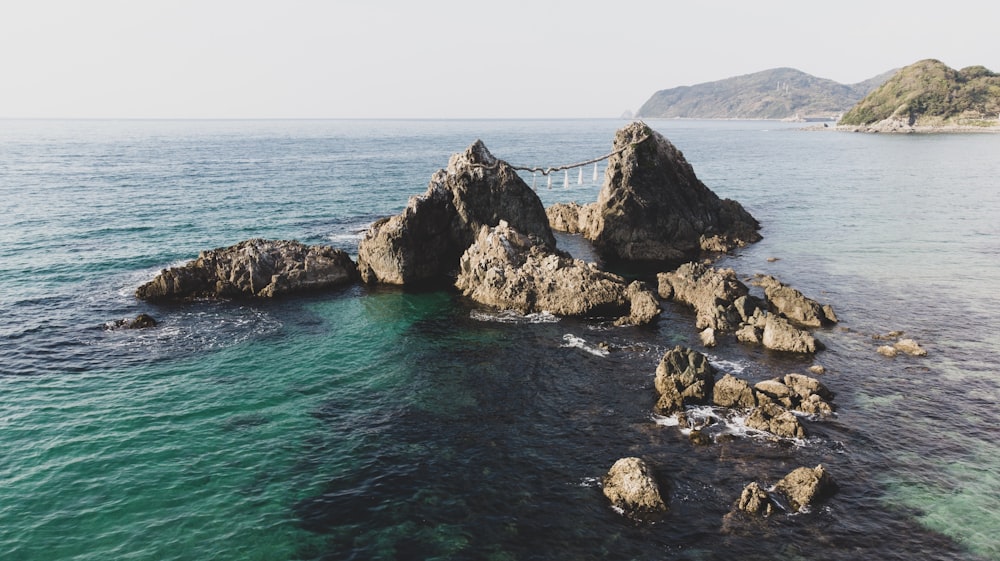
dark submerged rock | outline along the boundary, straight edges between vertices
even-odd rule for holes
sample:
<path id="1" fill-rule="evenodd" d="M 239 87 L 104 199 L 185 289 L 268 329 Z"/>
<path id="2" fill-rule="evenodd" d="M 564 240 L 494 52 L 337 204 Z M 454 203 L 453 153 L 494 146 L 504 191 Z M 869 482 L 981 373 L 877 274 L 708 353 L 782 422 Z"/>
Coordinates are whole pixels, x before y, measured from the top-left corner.
<path id="1" fill-rule="evenodd" d="M 121 329 L 145 329 L 154 327 L 158 325 L 158 322 L 151 316 L 145 313 L 141 313 L 132 319 L 122 319 L 111 322 L 105 325 L 105 328 L 110 330 Z"/>
<path id="2" fill-rule="evenodd" d="M 296 241 L 251 239 L 232 246 L 203 252 L 194 260 L 182 266 L 163 270 L 151 281 L 139 287 L 135 293 L 138 298 L 149 301 L 198 297 L 265 298 L 291 293 L 321 290 L 353 282 L 357 279 L 356 265 L 345 252 L 326 246 L 307 246 Z"/>

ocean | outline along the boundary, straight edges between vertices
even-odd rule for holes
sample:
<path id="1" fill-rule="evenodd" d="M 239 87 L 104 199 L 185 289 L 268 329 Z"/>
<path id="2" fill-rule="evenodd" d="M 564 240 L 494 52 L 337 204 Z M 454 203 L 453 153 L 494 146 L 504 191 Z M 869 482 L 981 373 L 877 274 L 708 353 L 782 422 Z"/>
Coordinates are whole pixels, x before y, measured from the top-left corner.
<path id="1" fill-rule="evenodd" d="M 762 121 L 647 121 L 680 148 L 702 181 L 720 196 L 738 200 L 761 222 L 764 239 L 719 261 L 745 278 L 767 273 L 836 309 L 840 324 L 814 332 L 826 348 L 813 357 L 767 352 L 723 336 L 713 350 L 700 347 L 692 311 L 669 302 L 653 327 L 614 327 L 599 321 L 507 314 L 472 304 L 453 292 L 357 286 L 270 301 L 202 301 L 155 305 L 135 300 L 133 290 L 163 268 L 195 258 L 199 252 L 257 236 L 331 245 L 353 254 L 367 224 L 400 210 L 454 154 L 481 138 L 494 155 L 516 165 L 553 167 L 608 154 L 619 120 L 0 121 L 0 558 L 6 561 L 444 559 L 828 560 L 897 559 L 1000 560 L 1000 249 L 1000 134 L 895 136 L 800 130 L 802 125 Z M 701 349 L 719 369 L 755 381 L 823 365 L 822 382 L 836 393 L 837 416 L 807 424 L 808 440 L 779 443 L 741 433 L 701 447 L 654 416 L 654 368 L 675 344 Z M 836 494 L 810 511 L 755 520 L 727 517 L 744 486 L 753 481 L 769 486 L 796 467 L 823 464 L 839 486 Z M 617 514 L 602 495 L 599 480 L 623 456 L 645 457 L 665 484 L 670 511 L 656 520 L 635 521 Z M 596 201 L 604 164 L 595 183 L 591 168 L 552 177 L 524 175 L 545 203 Z M 900 330 L 928 350 L 927 357 L 881 356 L 874 336 Z M 159 326 L 141 331 L 108 326 L 141 313 L 153 315 Z M 562 235 L 559 243 L 579 258 L 590 256 L 586 242 Z"/>

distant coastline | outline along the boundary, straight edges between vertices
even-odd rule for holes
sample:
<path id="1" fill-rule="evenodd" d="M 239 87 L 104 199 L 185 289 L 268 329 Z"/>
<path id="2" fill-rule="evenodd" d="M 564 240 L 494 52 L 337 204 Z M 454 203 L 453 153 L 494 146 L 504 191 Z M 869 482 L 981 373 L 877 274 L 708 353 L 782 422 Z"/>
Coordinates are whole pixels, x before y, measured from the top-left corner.
<path id="1" fill-rule="evenodd" d="M 805 127 L 799 130 L 818 131 L 827 131 L 878 134 L 963 134 L 970 133 L 975 134 L 979 133 L 992 134 L 1000 133 L 1000 121 L 997 125 L 989 126 L 957 125 L 942 125 L 938 126 L 920 125 L 892 129 L 888 128 L 884 129 L 874 126 L 840 125 L 828 126 L 815 124 Z"/>

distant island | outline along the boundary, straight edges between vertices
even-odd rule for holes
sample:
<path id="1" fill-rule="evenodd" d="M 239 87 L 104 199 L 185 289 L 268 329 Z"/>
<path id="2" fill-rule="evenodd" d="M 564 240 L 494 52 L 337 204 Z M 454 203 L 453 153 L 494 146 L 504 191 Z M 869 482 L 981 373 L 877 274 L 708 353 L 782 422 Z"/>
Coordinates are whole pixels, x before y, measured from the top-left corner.
<path id="1" fill-rule="evenodd" d="M 898 71 L 843 115 L 838 124 L 838 128 L 874 132 L 918 132 L 922 130 L 968 130 L 973 129 L 1000 130 L 1000 76 L 982 66 L 971 66 L 956 71 L 936 59 L 925 59 L 917 62 Z"/>
<path id="2" fill-rule="evenodd" d="M 691 86 L 685 86 L 657 91 L 636 113 L 637 118 L 745 119 L 799 120 L 834 121 L 897 72 L 892 70 L 856 84 L 846 85 L 828 79 L 820 78 L 792 68 L 776 68 L 755 73 Z"/>

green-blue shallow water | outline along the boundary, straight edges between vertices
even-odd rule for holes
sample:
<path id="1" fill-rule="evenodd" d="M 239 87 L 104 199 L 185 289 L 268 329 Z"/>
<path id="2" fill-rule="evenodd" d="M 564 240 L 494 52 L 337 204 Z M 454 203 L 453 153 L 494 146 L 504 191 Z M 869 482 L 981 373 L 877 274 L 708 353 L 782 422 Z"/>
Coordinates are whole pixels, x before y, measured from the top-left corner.
<path id="1" fill-rule="evenodd" d="M 834 306 L 842 324 L 816 333 L 828 348 L 813 359 L 762 352 L 726 338 L 708 353 L 720 368 L 756 380 L 823 364 L 823 382 L 837 393 L 838 417 L 808 426 L 812 437 L 800 447 L 739 438 L 696 449 L 676 430 L 653 422 L 653 372 L 662 353 L 677 344 L 698 346 L 691 312 L 668 304 L 656 328 L 615 328 L 595 322 L 503 317 L 446 292 L 419 293 L 354 286 L 323 294 L 265 302 L 201 302 L 156 306 L 134 300 L 132 291 L 161 268 L 249 237 L 293 238 L 355 251 L 360 232 L 377 217 L 397 212 L 452 155 L 480 137 L 495 155 L 517 164 L 555 166 L 607 153 L 619 121 L 5 121 L 0 124 L 0 558 L 5 560 L 176 559 L 1000 559 L 1000 412 L 1000 309 L 994 289 L 1000 270 L 1000 135 L 881 136 L 802 131 L 781 123 L 658 121 L 649 123 L 679 146 L 704 182 L 720 195 L 741 201 L 763 224 L 764 240 L 722 261 L 745 276 L 765 271 Z M 723 519 L 746 483 L 773 483 L 796 466 L 825 464 L 841 489 L 817 511 L 744 526 Z M 671 512 L 656 524 L 635 524 L 609 509 L 596 482 L 615 460 L 629 454 L 648 458 L 669 486 Z M 586 168 L 583 183 L 556 175 L 551 191 L 535 178 L 543 202 L 595 200 L 599 188 Z M 879 356 L 872 335 L 902 329 L 929 349 L 927 358 Z M 153 314 L 161 323 L 151 331 L 106 330 L 105 323 L 141 313 Z"/>

